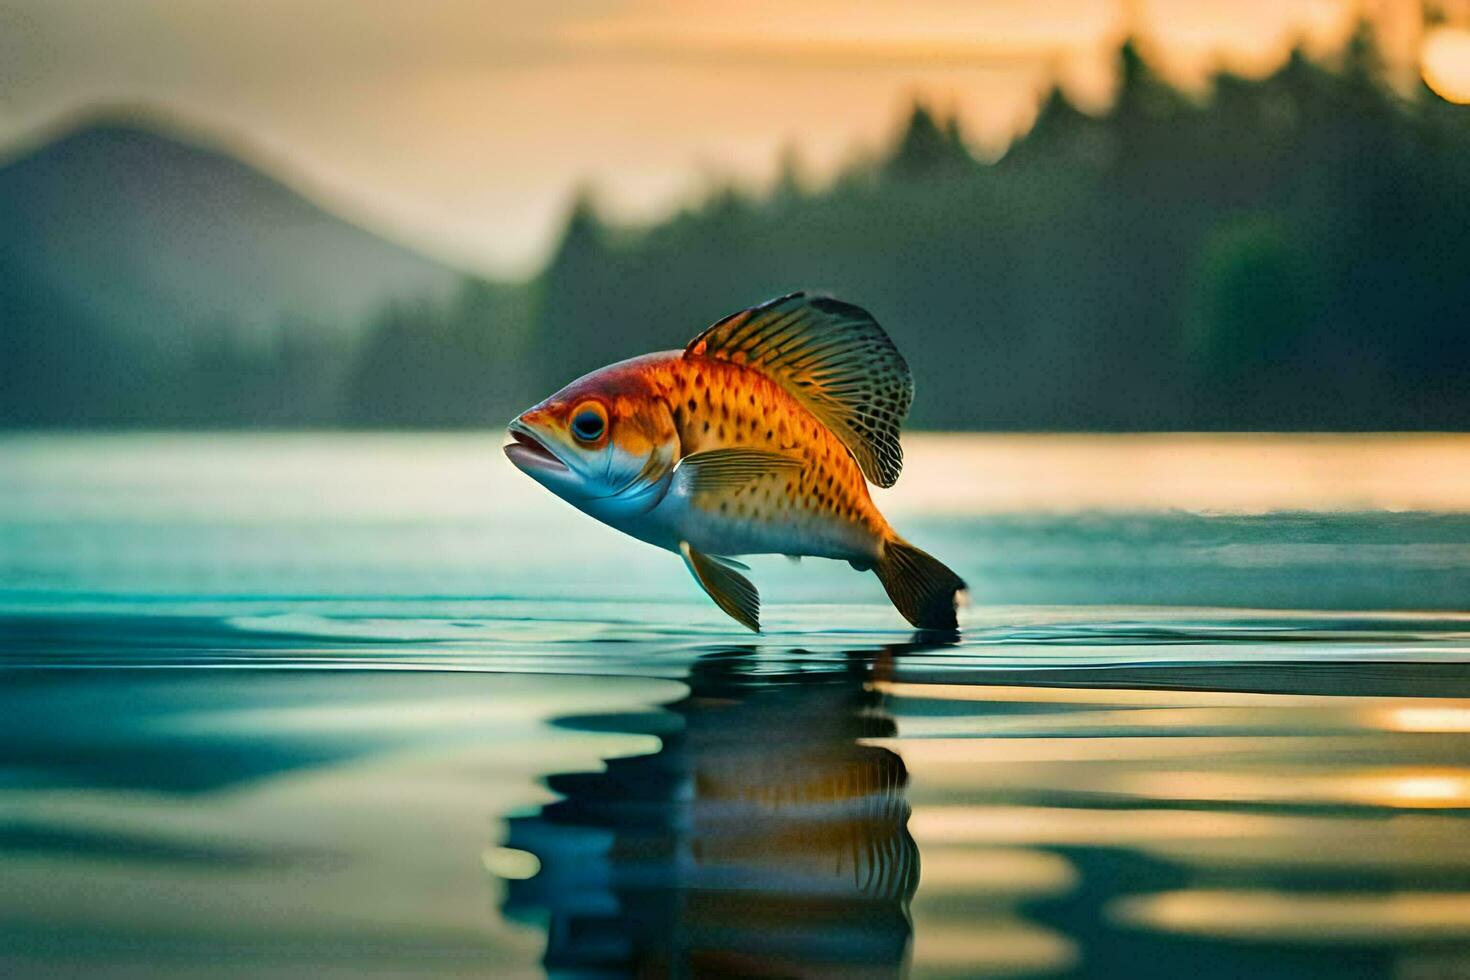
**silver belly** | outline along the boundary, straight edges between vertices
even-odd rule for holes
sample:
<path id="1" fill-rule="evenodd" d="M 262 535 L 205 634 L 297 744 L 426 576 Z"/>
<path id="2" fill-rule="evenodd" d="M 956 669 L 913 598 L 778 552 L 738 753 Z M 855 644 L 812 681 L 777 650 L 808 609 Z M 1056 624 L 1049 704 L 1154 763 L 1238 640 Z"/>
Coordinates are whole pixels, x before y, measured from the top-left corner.
<path id="1" fill-rule="evenodd" d="M 737 519 L 691 506 L 689 491 L 676 480 L 669 493 L 648 513 L 636 517 L 606 522 L 630 535 L 676 553 L 682 540 L 705 554 L 729 556 L 771 554 L 797 555 L 855 561 L 870 561 L 878 555 L 879 543 L 865 527 L 805 515 L 794 520 L 767 520 Z"/>

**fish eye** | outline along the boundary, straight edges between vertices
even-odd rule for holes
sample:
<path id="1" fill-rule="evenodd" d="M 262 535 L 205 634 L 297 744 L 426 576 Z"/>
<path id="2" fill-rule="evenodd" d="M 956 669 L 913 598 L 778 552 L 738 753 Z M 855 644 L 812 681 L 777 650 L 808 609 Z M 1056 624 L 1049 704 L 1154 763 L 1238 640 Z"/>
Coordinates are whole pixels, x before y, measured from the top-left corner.
<path id="1" fill-rule="evenodd" d="M 606 430 L 606 418 L 603 408 L 595 403 L 589 403 L 578 408 L 572 417 L 571 430 L 575 438 L 582 443 L 594 443 L 600 439 Z"/>

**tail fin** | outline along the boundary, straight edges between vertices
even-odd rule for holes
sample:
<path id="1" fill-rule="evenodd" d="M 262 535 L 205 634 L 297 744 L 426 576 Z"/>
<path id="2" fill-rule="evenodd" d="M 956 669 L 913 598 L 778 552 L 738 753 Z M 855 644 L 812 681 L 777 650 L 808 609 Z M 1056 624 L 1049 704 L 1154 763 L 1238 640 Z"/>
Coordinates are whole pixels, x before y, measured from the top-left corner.
<path id="1" fill-rule="evenodd" d="M 895 607 L 915 628 L 952 631 L 957 629 L 956 609 L 967 586 L 961 578 L 936 559 L 894 535 L 885 542 L 884 553 L 873 567 Z"/>

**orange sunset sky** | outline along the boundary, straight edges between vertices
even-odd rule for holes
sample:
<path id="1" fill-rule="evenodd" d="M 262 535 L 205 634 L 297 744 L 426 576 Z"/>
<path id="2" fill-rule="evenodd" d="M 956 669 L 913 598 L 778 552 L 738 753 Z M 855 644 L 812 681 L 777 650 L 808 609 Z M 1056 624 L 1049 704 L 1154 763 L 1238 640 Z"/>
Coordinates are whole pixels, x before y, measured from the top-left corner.
<path id="1" fill-rule="evenodd" d="M 575 186 L 589 183 L 612 214 L 639 219 L 663 213 L 727 176 L 755 186 L 772 178 L 781 148 L 794 146 L 814 181 L 888 137 L 917 93 L 960 116 L 979 153 L 998 153 L 1031 119 L 1037 95 L 1056 79 L 1085 107 L 1105 106 L 1113 83 L 1117 41 L 1130 30 L 1140 35 L 1163 72 L 1199 89 L 1217 64 L 1256 74 L 1278 65 L 1294 42 L 1329 54 L 1363 13 L 1378 23 L 1399 71 L 1470 99 L 1470 0 L 1430 3 L 1428 19 L 1416 0 L 749 0 L 737 3 L 706 0 L 437 0 L 364 4 L 356 0 L 0 0 L 0 146 L 14 153 L 68 115 L 103 102 L 154 105 L 245 142 L 246 150 L 351 217 L 470 268 L 503 274 L 528 272 L 544 257 Z"/>

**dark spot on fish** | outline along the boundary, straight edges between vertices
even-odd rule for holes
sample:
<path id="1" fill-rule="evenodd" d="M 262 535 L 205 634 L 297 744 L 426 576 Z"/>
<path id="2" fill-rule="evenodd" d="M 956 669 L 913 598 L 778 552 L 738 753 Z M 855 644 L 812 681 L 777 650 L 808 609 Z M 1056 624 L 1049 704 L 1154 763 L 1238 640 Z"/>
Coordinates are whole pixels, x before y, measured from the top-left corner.
<path id="1" fill-rule="evenodd" d="M 708 419 L 703 422 L 703 432 L 707 434 L 710 430 L 710 423 Z"/>
<path id="2" fill-rule="evenodd" d="M 687 408 L 690 413 L 697 411 L 697 402 L 695 398 L 690 398 L 687 403 Z"/>

